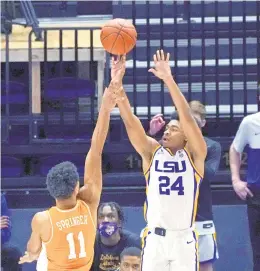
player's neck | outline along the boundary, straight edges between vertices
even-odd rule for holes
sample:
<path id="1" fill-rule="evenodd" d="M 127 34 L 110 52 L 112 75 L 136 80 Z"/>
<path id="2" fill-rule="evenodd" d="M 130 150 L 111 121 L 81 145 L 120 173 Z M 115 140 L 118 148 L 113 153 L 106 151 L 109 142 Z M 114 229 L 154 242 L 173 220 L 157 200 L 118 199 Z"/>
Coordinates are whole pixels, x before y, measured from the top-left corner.
<path id="1" fill-rule="evenodd" d="M 102 236 L 99 237 L 101 237 L 101 241 L 104 245 L 109 246 L 113 246 L 117 244 L 118 244 L 118 241 L 119 243 L 121 236 L 120 238 L 120 234 L 117 230 L 117 232 L 108 238 L 106 238 Z"/>
<path id="2" fill-rule="evenodd" d="M 178 151 L 185 148 L 187 144 L 185 144 L 185 145 L 177 147 L 170 147 L 168 148 L 172 153 L 174 156 L 177 152 Z"/>
<path id="3" fill-rule="evenodd" d="M 77 199 L 76 198 L 74 199 L 69 198 L 71 199 L 60 200 L 56 200 L 56 207 L 62 210 L 64 210 L 71 209 L 75 207 L 77 203 Z"/>

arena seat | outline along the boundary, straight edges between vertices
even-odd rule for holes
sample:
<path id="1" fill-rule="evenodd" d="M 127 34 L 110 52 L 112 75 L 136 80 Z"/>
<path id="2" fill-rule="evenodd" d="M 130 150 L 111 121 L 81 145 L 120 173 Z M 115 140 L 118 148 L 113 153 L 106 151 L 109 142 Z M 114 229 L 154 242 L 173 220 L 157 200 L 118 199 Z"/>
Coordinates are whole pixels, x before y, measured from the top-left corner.
<path id="1" fill-rule="evenodd" d="M 44 85 L 44 102 L 52 106 L 48 106 L 48 112 L 52 107 L 53 109 L 61 107 L 64 101 L 64 111 L 70 111 L 71 106 L 66 106 L 69 102 L 73 102 L 77 104 L 79 98 L 89 97 L 91 102 L 91 106 L 94 106 L 95 90 L 95 82 L 89 80 L 72 77 L 60 77 L 56 78 L 50 79 Z M 75 107 L 74 110 L 75 112 Z"/>
<path id="2" fill-rule="evenodd" d="M 14 157 L 8 156 L 2 156 L 1 159 L 1 178 L 15 177 L 19 177 L 23 175 L 24 169 L 23 169 L 24 167 L 21 160 Z"/>
<path id="3" fill-rule="evenodd" d="M 83 154 L 56 154 L 58 155 L 53 155 L 45 157 L 39 159 L 39 171 L 40 175 L 45 176 L 46 176 L 48 172 L 51 168 L 59 163 L 66 161 L 69 161 L 75 164 L 77 167 L 79 175 L 82 176 L 84 175 L 84 171 L 85 159 L 86 155 Z M 88 149 L 87 151 L 86 149 L 86 154 L 87 154 Z"/>
<path id="4" fill-rule="evenodd" d="M 9 81 L 9 92 L 7 97 L 7 89 L 6 81 L 1 81 L 1 112 L 3 116 L 6 115 L 6 106 L 8 102 L 9 104 L 9 115 L 19 115 L 28 114 L 29 110 L 29 92 L 25 84 L 13 81 Z"/>

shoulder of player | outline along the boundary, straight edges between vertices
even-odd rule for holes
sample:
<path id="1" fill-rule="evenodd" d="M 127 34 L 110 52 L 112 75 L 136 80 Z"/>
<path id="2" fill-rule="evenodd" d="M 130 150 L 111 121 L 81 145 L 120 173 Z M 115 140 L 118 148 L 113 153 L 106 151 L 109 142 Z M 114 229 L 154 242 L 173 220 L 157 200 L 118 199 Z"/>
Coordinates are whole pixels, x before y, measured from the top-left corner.
<path id="1" fill-rule="evenodd" d="M 153 155 L 156 150 L 160 147 L 161 147 L 161 144 L 156 140 L 154 138 L 148 137 L 149 143 L 149 150 L 148 150 L 151 155 Z"/>
<path id="2" fill-rule="evenodd" d="M 45 223 L 49 223 L 49 218 L 48 211 L 43 211 L 41 212 L 37 212 L 34 216 L 32 220 L 32 227 L 35 229 L 39 229 L 45 225 L 47 224 Z"/>
<path id="3" fill-rule="evenodd" d="M 153 138 L 152 138 L 148 136 L 147 137 L 149 142 L 148 146 L 149 146 L 145 152 L 141 155 L 144 162 L 145 161 L 148 165 L 151 161 L 151 160 L 153 157 L 155 153 L 161 146 L 159 142 Z"/>

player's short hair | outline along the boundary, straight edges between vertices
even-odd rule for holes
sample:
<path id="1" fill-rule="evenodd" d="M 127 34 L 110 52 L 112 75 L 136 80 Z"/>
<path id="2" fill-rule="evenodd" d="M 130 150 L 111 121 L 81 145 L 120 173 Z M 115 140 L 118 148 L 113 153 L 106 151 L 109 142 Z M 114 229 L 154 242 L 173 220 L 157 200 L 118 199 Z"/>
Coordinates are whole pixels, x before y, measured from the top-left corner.
<path id="1" fill-rule="evenodd" d="M 116 210 L 118 215 L 119 220 L 123 223 L 125 220 L 124 214 L 122 209 L 118 203 L 114 202 L 103 202 L 105 203 L 101 203 L 98 208 L 98 213 L 103 210 L 104 207 L 106 206 L 110 206 L 110 207 L 113 211 Z"/>
<path id="2" fill-rule="evenodd" d="M 178 112 L 176 111 L 174 112 L 173 112 L 171 116 L 171 120 L 175 120 L 180 121 Z M 200 127 L 200 124 L 198 120 L 194 117 L 195 120 L 198 126 Z"/>
<path id="3" fill-rule="evenodd" d="M 56 199 L 65 199 L 69 198 L 72 194 L 76 186 L 79 181 L 79 175 L 76 166 L 72 163 L 68 161 L 66 161 L 56 165 L 49 170 L 46 181 L 47 188 L 52 197 Z"/>
<path id="4" fill-rule="evenodd" d="M 136 247 L 128 247 L 126 248 L 121 252 L 120 257 L 120 261 L 122 261 L 123 257 L 126 256 L 135 256 L 141 258 L 141 249 L 140 249 Z"/>
<path id="5" fill-rule="evenodd" d="M 189 105 L 193 113 L 199 114 L 202 120 L 204 120 L 206 117 L 206 109 L 204 105 L 199 101 L 198 100 L 194 100 L 189 102 Z"/>

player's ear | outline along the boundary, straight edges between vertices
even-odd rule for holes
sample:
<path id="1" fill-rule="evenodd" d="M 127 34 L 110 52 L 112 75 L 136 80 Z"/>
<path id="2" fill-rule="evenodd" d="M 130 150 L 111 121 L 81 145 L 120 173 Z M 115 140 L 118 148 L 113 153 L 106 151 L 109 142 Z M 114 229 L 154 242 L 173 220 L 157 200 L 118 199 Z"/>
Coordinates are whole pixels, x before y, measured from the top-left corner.
<path id="1" fill-rule="evenodd" d="M 76 196 L 79 192 L 80 186 L 80 182 L 78 180 L 75 188 L 75 190 Z"/>

